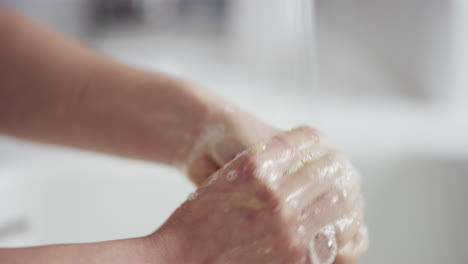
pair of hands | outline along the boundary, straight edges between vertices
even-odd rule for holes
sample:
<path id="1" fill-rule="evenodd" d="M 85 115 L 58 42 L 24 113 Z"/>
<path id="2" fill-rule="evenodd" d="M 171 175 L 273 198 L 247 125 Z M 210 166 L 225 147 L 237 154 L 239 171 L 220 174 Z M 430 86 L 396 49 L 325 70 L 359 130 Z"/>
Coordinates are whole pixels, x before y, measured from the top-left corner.
<path id="1" fill-rule="evenodd" d="M 173 241 L 178 263 L 287 263 L 308 264 L 355 263 L 367 249 L 367 230 L 363 222 L 363 203 L 360 191 L 360 176 L 344 156 L 323 142 L 316 130 L 306 127 L 302 127 L 281 133 L 243 112 L 238 112 L 227 122 L 211 125 L 193 146 L 192 153 L 188 153 L 184 162 L 188 175 L 198 188 L 188 199 L 153 236 L 163 237 L 164 241 Z"/>
<path id="2" fill-rule="evenodd" d="M 20 249 L 0 249 L 0 263 L 220 263 L 224 264 L 291 263 L 351 263 L 365 251 L 367 240 L 365 228 L 362 222 L 362 205 L 357 174 L 346 159 L 321 141 L 316 131 L 305 127 L 282 133 L 232 107 L 223 108 L 221 99 L 207 92 L 164 75 L 145 72 L 118 64 L 7 10 L 0 6 L 0 30 L 3 34 L 0 43 L 0 117 L 0 130 L 8 134 L 29 139 L 161 162 L 179 162 L 199 188 L 189 201 L 184 203 L 157 232 L 145 238 L 77 245 L 60 245 Z M 215 116 L 205 118 L 205 113 L 216 111 Z M 39 52 L 32 47 L 48 47 Z M 147 253 L 155 258 L 146 259 Z M 191 137 L 199 134 L 197 141 Z M 218 111 L 212 109 L 225 109 L 229 111 Z M 132 261 L 135 257 L 142 261 Z"/>

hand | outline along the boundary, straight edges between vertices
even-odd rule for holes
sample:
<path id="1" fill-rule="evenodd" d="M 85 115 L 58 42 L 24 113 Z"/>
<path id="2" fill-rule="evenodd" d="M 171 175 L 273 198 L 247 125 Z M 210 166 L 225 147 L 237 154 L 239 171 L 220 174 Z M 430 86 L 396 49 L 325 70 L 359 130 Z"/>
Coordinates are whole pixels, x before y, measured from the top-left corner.
<path id="1" fill-rule="evenodd" d="M 349 162 L 340 154 L 321 142 L 317 132 L 312 129 L 303 127 L 277 135 L 266 143 L 256 145 L 239 155 L 212 176 L 173 214 L 165 225 L 153 235 L 166 241 L 166 248 L 175 253 L 174 263 L 195 263 L 252 264 L 260 263 L 291 264 L 353 263 L 367 250 L 367 233 L 363 221 L 359 176 Z"/>
<path id="2" fill-rule="evenodd" d="M 249 114 L 229 105 L 225 105 L 219 108 L 222 109 L 209 116 L 203 127 L 200 134 L 195 140 L 191 148 L 185 156 L 183 165 L 190 179 L 199 187 L 206 179 L 232 159 L 242 151 L 258 142 L 266 140 L 280 131 L 257 119 Z"/>

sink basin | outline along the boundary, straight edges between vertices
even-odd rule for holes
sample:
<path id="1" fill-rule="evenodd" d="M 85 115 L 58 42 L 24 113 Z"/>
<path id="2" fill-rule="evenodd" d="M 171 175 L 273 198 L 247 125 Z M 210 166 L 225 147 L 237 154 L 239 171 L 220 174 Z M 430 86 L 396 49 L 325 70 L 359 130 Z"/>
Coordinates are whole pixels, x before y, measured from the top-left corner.
<path id="1" fill-rule="evenodd" d="M 467 161 L 442 158 L 408 157 L 403 159 L 381 163 L 376 163 L 366 166 L 363 163 L 361 167 L 364 174 L 364 191 L 367 203 L 366 218 L 369 226 L 370 240 L 370 248 L 362 263 L 378 263 L 382 264 L 405 263 L 468 263 L 468 255 L 466 251 L 468 243 L 468 212 L 467 208 L 468 198 L 466 191 L 468 184 L 468 174 Z"/>
<path id="2" fill-rule="evenodd" d="M 10 183 L 9 192 L 0 192 L 0 206 L 10 205 L 11 219 L 25 222 L 24 226 L 8 236 L 0 239 L 0 246 L 19 246 L 51 243 L 88 242 L 146 235 L 156 229 L 186 197 L 193 188 L 181 173 L 172 169 L 145 162 L 140 162 L 91 153 L 25 143 L 8 143 L 16 146 L 17 153 L 23 159 L 14 159 L 0 168 L 0 180 Z M 465 251 L 468 243 L 468 212 L 466 208 L 468 197 L 465 190 L 468 185 L 467 162 L 458 158 L 430 157 L 426 155 L 401 156 L 397 158 L 383 157 L 379 160 L 361 157 L 353 160 L 363 174 L 363 188 L 367 203 L 366 218 L 370 232 L 370 250 L 361 263 L 390 263 L 468 263 L 468 256 Z"/>
<path id="3" fill-rule="evenodd" d="M 8 161 L 0 164 L 0 246 L 20 246 L 56 243 L 89 242 L 147 235 L 158 228 L 187 196 L 193 188 L 180 172 L 170 168 L 149 163 L 117 158 L 88 152 L 21 142 L 0 137 L 0 151 L 14 145 L 15 152 Z"/>

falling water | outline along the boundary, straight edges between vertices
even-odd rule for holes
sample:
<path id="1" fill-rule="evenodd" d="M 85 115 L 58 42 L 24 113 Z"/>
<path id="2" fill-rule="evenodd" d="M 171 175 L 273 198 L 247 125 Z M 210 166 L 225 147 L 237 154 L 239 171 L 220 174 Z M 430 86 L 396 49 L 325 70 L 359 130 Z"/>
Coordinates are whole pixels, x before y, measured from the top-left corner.
<path id="1" fill-rule="evenodd" d="M 289 36 L 293 38 L 295 50 L 288 51 L 291 59 L 289 63 L 290 67 L 288 70 L 289 76 L 286 81 L 290 84 L 297 86 L 302 95 L 318 88 L 318 78 L 316 34 L 315 11 L 315 7 L 314 0 L 295 0 L 293 1 L 283 0 L 285 5 L 289 5 L 289 8 L 284 9 L 290 11 L 289 15 L 292 22 L 293 33 Z"/>
<path id="2" fill-rule="evenodd" d="M 297 42 L 297 50 L 293 54 L 293 58 L 291 72 L 291 83 L 297 85 L 302 95 L 306 94 L 314 89 L 318 89 L 319 82 L 318 77 L 318 64 L 316 38 L 316 30 L 315 9 L 314 0 L 295 0 L 293 1 L 283 0 L 287 3 L 294 4 L 292 17 L 295 30 L 294 34 Z M 329 225 L 320 231 L 319 236 L 326 238 L 327 243 L 326 247 L 321 249 L 328 252 L 325 258 L 318 257 L 325 252 L 319 253 L 320 249 L 312 240 L 309 245 L 309 261 L 313 264 L 330 264 L 334 262 L 337 251 L 337 245 L 333 225 Z"/>

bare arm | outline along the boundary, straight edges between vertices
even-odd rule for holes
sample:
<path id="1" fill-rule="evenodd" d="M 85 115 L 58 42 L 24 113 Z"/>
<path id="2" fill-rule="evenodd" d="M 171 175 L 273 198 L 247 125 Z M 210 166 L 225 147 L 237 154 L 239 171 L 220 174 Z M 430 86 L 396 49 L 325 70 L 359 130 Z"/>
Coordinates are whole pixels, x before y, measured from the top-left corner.
<path id="1" fill-rule="evenodd" d="M 168 263 L 180 263 L 176 258 L 180 253 L 176 247 L 167 250 L 167 245 L 156 232 L 150 239 L 149 237 L 118 240 L 94 243 L 53 245 L 24 248 L 8 248 L 0 249 L 0 263 L 17 264 L 61 264 L 65 263 L 70 264 L 129 264 L 127 263 L 142 264 L 159 263 L 163 264 Z"/>
<path id="2" fill-rule="evenodd" d="M 23 138 L 45 142 L 89 149 L 134 158 L 156 161 L 185 167 L 192 180 L 199 185 L 210 175 L 248 146 L 269 137 L 277 131 L 232 105 L 224 112 L 225 101 L 184 81 L 157 73 L 151 73 L 125 66 L 82 46 L 77 43 L 23 18 L 0 6 L 0 132 Z M 168 239 L 160 240 L 157 232 L 152 235 L 149 244 L 147 237 L 98 243 L 61 245 L 14 249 L 0 249 L 0 263 L 28 264 L 57 263 L 184 263 L 175 259 L 182 256 L 176 243 Z"/>
<path id="3" fill-rule="evenodd" d="M 278 132 L 235 107 L 229 107 L 229 111 L 223 112 L 225 101 L 176 79 L 127 67 L 95 53 L 5 10 L 0 8 L 0 131 L 20 137 L 85 148 L 131 157 L 171 163 L 182 163 L 187 169 L 193 181 L 200 185 L 212 172 L 224 167 L 196 191 L 197 195 L 183 204 L 158 231 L 148 237 L 96 243 L 61 245 L 13 249 L 0 249 L 0 263 L 25 264 L 89 264 L 209 263 L 308 263 L 324 253 L 327 259 L 336 257 L 337 263 L 352 263 L 365 251 L 367 244 L 366 228 L 362 226 L 362 210 L 357 175 L 345 159 L 320 143 L 316 131 L 306 128 L 293 130 L 282 134 L 241 154 L 231 163 L 225 164 L 246 147 Z M 348 217 L 353 224 L 339 232 L 328 232 L 329 240 L 315 241 L 321 233 L 322 227 Z M 311 258 L 310 245 L 314 246 Z"/>
<path id="4" fill-rule="evenodd" d="M 193 145 L 194 138 L 198 136 L 208 117 L 220 109 L 220 99 L 183 81 L 160 74 L 151 73 L 125 66 L 80 45 L 56 33 L 52 32 L 21 17 L 0 6 L 0 132 L 29 139 L 95 150 L 135 158 L 171 163 L 180 161 Z"/>
<path id="5" fill-rule="evenodd" d="M 360 193 L 359 175 L 345 157 L 321 140 L 316 130 L 305 127 L 301 127 L 280 134 L 240 154 L 231 162 L 227 164 L 206 184 L 197 190 L 197 194 L 182 204 L 158 231 L 144 238 L 85 244 L 62 245 L 17 249 L 0 249 L 0 263 L 19 264 L 89 264 L 121 264 L 125 263 L 146 264 L 215 264 L 300 263 L 304 264 L 319 263 L 352 264 L 366 251 L 368 243 L 367 230 L 363 221 L 362 197 Z M 288 158 L 284 159 L 284 153 L 292 153 Z"/>

